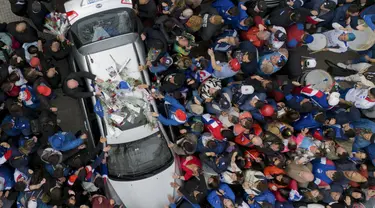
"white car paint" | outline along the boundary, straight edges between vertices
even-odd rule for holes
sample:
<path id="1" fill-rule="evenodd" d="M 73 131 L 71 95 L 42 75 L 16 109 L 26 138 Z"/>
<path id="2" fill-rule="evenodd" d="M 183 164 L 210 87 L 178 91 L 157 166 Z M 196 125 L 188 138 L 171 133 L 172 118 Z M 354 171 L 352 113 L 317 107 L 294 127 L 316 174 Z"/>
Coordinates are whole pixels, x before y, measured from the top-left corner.
<path id="1" fill-rule="evenodd" d="M 160 173 L 144 179 L 132 181 L 120 181 L 108 179 L 116 193 L 127 208 L 158 208 L 168 204 L 167 194 L 175 195 L 174 189 L 168 184 L 173 181 L 172 176 L 176 169 L 176 160 L 170 166 Z M 91 72 L 95 74 L 101 79 L 106 80 L 110 78 L 109 74 L 107 73 L 106 68 L 113 67 L 116 69 L 119 65 L 127 64 L 125 69 L 129 76 L 138 79 L 142 76 L 138 69 L 139 61 L 138 63 L 136 52 L 132 44 L 128 44 L 91 54 L 86 57 L 93 60 L 88 62 Z M 81 0 L 72 0 L 65 3 L 64 5 L 67 12 L 73 11 L 79 16 L 69 21 L 72 25 L 78 20 L 96 13 L 124 7 L 131 8 L 131 0 L 100 0 L 94 3 L 87 5 L 83 5 Z M 108 132 L 107 139 L 107 144 L 120 144 L 138 140 L 146 137 L 160 130 L 158 129 L 150 129 L 149 127 L 142 126 L 124 131 Z M 104 125 L 109 125 L 106 121 Z M 120 79 L 118 76 L 114 79 Z M 100 40 L 96 43 L 100 44 Z M 86 2 L 87 0 L 82 0 Z"/>
<path id="2" fill-rule="evenodd" d="M 100 12 L 118 8 L 132 8 L 132 0 L 71 0 L 64 3 L 65 10 L 68 15 L 71 14 L 71 16 L 73 15 L 77 15 L 74 19 L 69 18 L 69 20 L 70 24 L 74 24 L 76 21 L 80 19 Z"/>

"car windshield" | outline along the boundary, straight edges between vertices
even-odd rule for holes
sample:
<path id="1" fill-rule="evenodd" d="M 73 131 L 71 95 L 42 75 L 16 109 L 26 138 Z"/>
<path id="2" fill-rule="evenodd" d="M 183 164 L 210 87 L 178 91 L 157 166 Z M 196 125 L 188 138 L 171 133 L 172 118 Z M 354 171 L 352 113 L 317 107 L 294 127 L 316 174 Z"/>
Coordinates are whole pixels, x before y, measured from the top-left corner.
<path id="1" fill-rule="evenodd" d="M 124 8 L 122 9 L 117 9 L 103 12 L 90 16 L 78 21 L 72 26 L 71 30 L 76 44 L 77 42 L 80 46 L 84 45 L 112 37 L 129 33 L 136 31 L 134 30 L 135 25 L 133 21 L 132 16 L 128 8 Z"/>
<path id="2" fill-rule="evenodd" d="M 170 166 L 174 159 L 172 154 L 164 138 L 160 135 L 160 131 L 145 138 L 131 142 L 122 144 L 114 144 L 109 152 L 108 169 L 109 177 L 116 180 L 137 180 L 141 178 L 149 177 L 158 173 Z"/>

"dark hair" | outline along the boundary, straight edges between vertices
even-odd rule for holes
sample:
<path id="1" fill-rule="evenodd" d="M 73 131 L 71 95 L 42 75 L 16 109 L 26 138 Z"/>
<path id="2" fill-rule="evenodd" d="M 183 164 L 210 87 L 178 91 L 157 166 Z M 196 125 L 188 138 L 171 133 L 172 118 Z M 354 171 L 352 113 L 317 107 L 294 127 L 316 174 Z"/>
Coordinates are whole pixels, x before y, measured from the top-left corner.
<path id="1" fill-rule="evenodd" d="M 332 140 L 336 138 L 336 133 L 334 129 L 330 128 L 328 129 L 327 130 L 324 134 L 324 137 L 329 140 Z"/>
<path id="2" fill-rule="evenodd" d="M 291 121 L 295 121 L 300 118 L 300 116 L 299 112 L 295 111 L 288 111 L 287 115 L 288 117 Z"/>
<path id="3" fill-rule="evenodd" d="M 0 48 L 4 47 L 6 44 L 2 41 L 0 39 Z"/>
<path id="4" fill-rule="evenodd" d="M 348 138 L 352 138 L 356 136 L 356 134 L 354 130 L 352 129 L 350 129 L 346 131 L 345 130 L 344 135 L 347 136 Z"/>
<path id="5" fill-rule="evenodd" d="M 361 194 L 361 198 L 357 199 L 356 199 L 353 197 L 351 197 L 353 201 L 354 200 L 356 202 L 364 202 L 366 197 L 365 198 L 365 194 L 361 189 L 357 188 L 353 188 L 353 187 L 349 189 L 351 191 L 351 195 L 353 192 L 357 192 Z"/>
<path id="6" fill-rule="evenodd" d="M 8 78 L 10 82 L 15 82 L 20 80 L 20 77 L 17 72 L 13 71 L 9 76 Z"/>
<path id="7" fill-rule="evenodd" d="M 270 92 L 274 90 L 274 84 L 271 82 L 270 82 L 266 84 L 265 89 L 267 92 Z"/>
<path id="8" fill-rule="evenodd" d="M 250 121 L 250 119 L 246 119 L 244 124 L 241 124 L 242 127 L 247 129 L 251 129 L 251 128 L 253 124 L 252 118 Z"/>
<path id="9" fill-rule="evenodd" d="M 369 91 L 371 95 L 375 96 L 375 88 L 371 88 Z"/>
<path id="10" fill-rule="evenodd" d="M 298 22 L 297 23 L 302 21 L 302 16 L 300 12 L 296 11 L 294 11 L 291 16 L 291 20 L 294 22 Z"/>
<path id="11" fill-rule="evenodd" d="M 195 150 L 195 149 L 194 145 L 189 142 L 185 141 L 186 142 L 183 142 L 182 146 L 185 151 L 188 152 L 194 152 Z"/>
<path id="12" fill-rule="evenodd" d="M 339 159 L 347 159 L 349 156 L 348 152 L 345 152 L 341 154 L 338 154 Z"/>
<path id="13" fill-rule="evenodd" d="M 237 159 L 236 161 L 235 159 L 235 162 L 238 168 L 243 169 L 244 168 L 246 164 L 245 160 L 241 159 Z"/>
<path id="14" fill-rule="evenodd" d="M 225 129 L 221 131 L 222 136 L 228 140 L 229 141 L 233 140 L 235 137 L 235 136 L 232 130 L 226 129 Z"/>
<path id="15" fill-rule="evenodd" d="M 263 107 L 265 104 L 263 101 L 259 100 L 257 100 L 257 102 L 255 104 L 255 108 L 259 109 Z"/>
<path id="16" fill-rule="evenodd" d="M 239 122 L 239 117 L 235 116 L 231 116 L 231 119 L 229 121 L 234 124 L 238 124 Z"/>
<path id="17" fill-rule="evenodd" d="M 212 183 L 208 183 L 208 187 L 211 189 L 218 189 L 220 184 L 220 182 L 217 176 L 212 176 L 210 177 L 214 180 L 213 181 Z"/>
<path id="18" fill-rule="evenodd" d="M 257 189 L 262 192 L 266 191 L 268 188 L 267 180 L 263 180 L 259 181 L 260 182 L 256 185 L 256 189 Z"/>
<path id="19" fill-rule="evenodd" d="M 16 103 L 13 103 L 9 108 L 9 110 L 8 108 L 10 114 L 15 117 L 18 117 L 23 116 L 23 107 L 20 105 Z"/>
<path id="20" fill-rule="evenodd" d="M 104 190 L 104 181 L 102 177 L 97 177 L 94 182 L 95 186 L 102 190 Z"/>
<path id="21" fill-rule="evenodd" d="M 326 119 L 326 117 L 324 113 L 319 113 L 315 115 L 314 120 L 320 123 L 324 123 Z"/>
<path id="22" fill-rule="evenodd" d="M 237 16 L 239 14 L 239 10 L 238 7 L 235 6 L 231 8 L 228 10 L 228 13 L 232 16 Z"/>
<path id="23" fill-rule="evenodd" d="M 217 147 L 217 143 L 213 140 L 209 140 L 207 143 L 207 147 L 210 149 L 215 149 Z"/>
<path id="24" fill-rule="evenodd" d="M 32 45 L 27 48 L 28 53 L 32 54 L 36 54 L 38 52 L 38 48 L 36 46 Z"/>
<path id="25" fill-rule="evenodd" d="M 352 14 L 355 13 L 359 12 L 359 7 L 355 4 L 351 4 L 353 5 L 350 5 L 347 11 Z"/>
<path id="26" fill-rule="evenodd" d="M 73 161 L 71 165 L 73 168 L 78 168 L 82 166 L 82 162 L 80 158 L 81 157 L 75 157 L 74 156 Z"/>
<path id="27" fill-rule="evenodd" d="M 343 172 L 337 171 L 333 174 L 332 180 L 335 182 L 338 182 L 344 179 L 345 177 Z"/>
<path id="28" fill-rule="evenodd" d="M 282 175 L 282 177 L 281 181 L 278 181 L 274 176 L 275 180 L 275 183 L 282 186 L 288 186 L 292 179 L 288 176 L 284 174 L 280 174 Z"/>
<path id="29" fill-rule="evenodd" d="M 267 202 L 264 201 L 261 205 L 262 208 L 273 208 L 274 207 L 271 203 Z"/>
<path id="30" fill-rule="evenodd" d="M 281 132 L 282 136 L 285 138 L 290 138 L 288 137 L 292 136 L 293 132 L 292 130 L 288 128 L 284 128 Z"/>
<path id="31" fill-rule="evenodd" d="M 253 18 L 249 16 L 249 17 L 244 20 L 244 25 L 246 26 L 250 26 L 254 24 L 254 22 Z"/>
<path id="32" fill-rule="evenodd" d="M 48 157 L 48 162 L 53 165 L 57 165 L 59 163 L 60 159 L 60 157 L 56 154 L 54 154 Z"/>
<path id="33" fill-rule="evenodd" d="M 280 194 L 284 199 L 288 200 L 289 199 L 289 195 L 291 190 L 287 188 L 279 188 L 278 190 Z"/>
<path id="34" fill-rule="evenodd" d="M 4 92 L 8 92 L 12 90 L 13 86 L 13 83 L 9 81 L 5 81 L 1 86 L 1 90 Z"/>
<path id="35" fill-rule="evenodd" d="M 57 166 L 59 167 L 56 167 L 53 173 L 53 177 L 56 178 L 60 178 L 64 176 L 64 168 L 61 166 Z"/>
<path id="36" fill-rule="evenodd" d="M 27 185 L 25 181 L 19 181 L 15 183 L 14 188 L 15 190 L 20 192 L 25 190 L 27 186 Z"/>
<path id="37" fill-rule="evenodd" d="M 288 143 L 288 149 L 292 151 L 296 150 L 297 148 L 297 144 L 292 144 Z"/>
<path id="38" fill-rule="evenodd" d="M 50 197 L 53 199 L 59 201 L 57 200 L 61 200 L 62 196 L 62 192 L 61 188 L 55 187 L 50 193 Z"/>
<path id="39" fill-rule="evenodd" d="M 237 172 L 235 173 L 237 178 L 237 180 L 233 183 L 238 184 L 242 184 L 244 180 L 244 174 L 241 172 Z"/>

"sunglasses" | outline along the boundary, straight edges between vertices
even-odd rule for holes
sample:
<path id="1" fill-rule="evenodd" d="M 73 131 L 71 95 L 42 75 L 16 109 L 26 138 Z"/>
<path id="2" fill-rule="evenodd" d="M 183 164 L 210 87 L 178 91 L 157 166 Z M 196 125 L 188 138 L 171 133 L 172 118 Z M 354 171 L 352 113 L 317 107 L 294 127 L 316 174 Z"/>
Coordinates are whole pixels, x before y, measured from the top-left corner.
<path id="1" fill-rule="evenodd" d="M 286 63 L 287 59 L 284 55 L 280 55 L 280 58 L 278 62 L 277 63 L 278 66 L 280 67 L 284 65 Z"/>

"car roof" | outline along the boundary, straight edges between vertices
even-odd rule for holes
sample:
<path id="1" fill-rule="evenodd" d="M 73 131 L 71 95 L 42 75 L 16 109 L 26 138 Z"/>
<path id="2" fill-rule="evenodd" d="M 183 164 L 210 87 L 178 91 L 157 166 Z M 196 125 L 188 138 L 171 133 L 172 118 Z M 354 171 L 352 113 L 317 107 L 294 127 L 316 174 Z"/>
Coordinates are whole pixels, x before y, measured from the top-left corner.
<path id="1" fill-rule="evenodd" d="M 67 13 L 70 24 L 74 24 L 77 21 L 85 17 L 101 12 L 119 8 L 132 8 L 132 0 L 71 0 L 64 3 L 64 7 L 66 12 Z M 71 18 L 74 14 L 75 17 L 73 19 Z"/>

